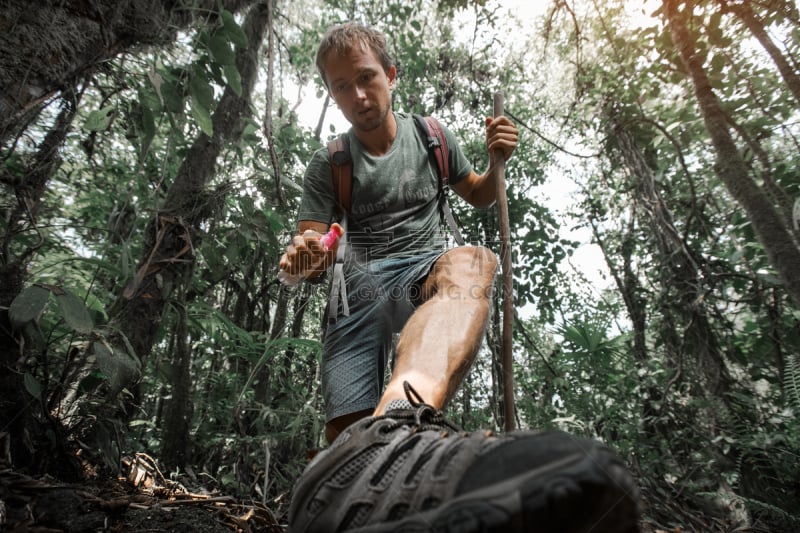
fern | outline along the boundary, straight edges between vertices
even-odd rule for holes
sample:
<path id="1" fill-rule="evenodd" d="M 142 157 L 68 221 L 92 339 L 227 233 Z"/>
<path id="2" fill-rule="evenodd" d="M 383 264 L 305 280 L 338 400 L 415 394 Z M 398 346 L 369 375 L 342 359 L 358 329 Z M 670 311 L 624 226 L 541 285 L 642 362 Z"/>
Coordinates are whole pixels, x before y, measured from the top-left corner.
<path id="1" fill-rule="evenodd" d="M 787 361 L 784 378 L 784 387 L 788 402 L 794 408 L 796 412 L 800 412 L 800 357 L 796 355 L 792 355 L 787 358 Z"/>
<path id="2" fill-rule="evenodd" d="M 751 510 L 767 514 L 770 516 L 792 524 L 800 524 L 800 517 L 799 517 L 788 512 L 775 505 L 752 498 L 738 496 Z"/>

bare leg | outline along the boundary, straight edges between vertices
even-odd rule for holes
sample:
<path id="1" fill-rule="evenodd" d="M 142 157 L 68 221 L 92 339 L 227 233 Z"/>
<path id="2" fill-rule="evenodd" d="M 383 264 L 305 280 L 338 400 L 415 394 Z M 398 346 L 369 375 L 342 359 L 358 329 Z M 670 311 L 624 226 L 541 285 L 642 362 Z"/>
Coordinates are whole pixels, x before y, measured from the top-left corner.
<path id="1" fill-rule="evenodd" d="M 492 285 L 498 263 L 495 255 L 485 247 L 461 247 L 449 251 L 436 262 L 422 287 L 422 296 L 425 301 L 412 315 L 401 332 L 392 377 L 374 413 L 379 415 L 384 413 L 386 405 L 393 399 L 405 398 L 403 382 L 408 381 L 426 402 L 440 410 L 453 396 L 463 380 L 480 347 L 490 311 Z"/>

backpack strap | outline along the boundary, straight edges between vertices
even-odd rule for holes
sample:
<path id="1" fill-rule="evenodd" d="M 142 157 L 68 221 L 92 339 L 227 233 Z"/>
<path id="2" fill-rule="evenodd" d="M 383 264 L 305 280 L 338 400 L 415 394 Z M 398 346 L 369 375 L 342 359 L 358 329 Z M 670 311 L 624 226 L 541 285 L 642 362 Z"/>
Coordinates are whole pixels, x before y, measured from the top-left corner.
<path id="1" fill-rule="evenodd" d="M 328 143 L 327 147 L 331 164 L 334 194 L 337 207 L 340 212 L 340 223 L 344 229 L 344 234 L 340 237 L 334 266 L 327 313 L 329 323 L 336 322 L 340 301 L 342 306 L 342 314 L 348 317 L 350 313 L 347 298 L 344 270 L 348 234 L 347 229 L 348 215 L 352 202 L 352 173 L 353 165 L 349 147 L 349 138 L 345 132 Z"/>
<path id="2" fill-rule="evenodd" d="M 352 204 L 352 176 L 353 164 L 349 146 L 349 138 L 345 132 L 328 143 L 327 147 L 332 168 L 332 176 L 335 199 L 338 207 L 343 215 L 349 212 Z"/>
<path id="3" fill-rule="evenodd" d="M 423 117 L 415 113 L 414 118 L 427 143 L 428 150 L 436 162 L 439 179 L 439 202 L 441 217 L 447 224 L 457 244 L 462 247 L 465 243 L 453 214 L 449 206 L 449 184 L 450 174 L 448 145 L 441 125 L 434 117 L 430 116 Z"/>
<path id="4" fill-rule="evenodd" d="M 429 152 L 431 152 L 436 162 L 439 175 L 439 180 L 440 189 L 449 186 L 449 152 L 447 143 L 440 123 L 434 117 L 430 116 L 423 117 L 415 114 L 414 117 L 424 134 L 428 145 Z"/>
<path id="5" fill-rule="evenodd" d="M 344 272 L 344 267 L 347 245 L 347 214 L 345 213 L 342 217 L 340 223 L 345 231 L 340 237 L 333 272 L 332 280 L 329 295 L 329 300 L 327 312 L 328 322 L 335 323 L 338 316 L 339 303 L 341 302 L 343 316 L 350 316 Z"/>

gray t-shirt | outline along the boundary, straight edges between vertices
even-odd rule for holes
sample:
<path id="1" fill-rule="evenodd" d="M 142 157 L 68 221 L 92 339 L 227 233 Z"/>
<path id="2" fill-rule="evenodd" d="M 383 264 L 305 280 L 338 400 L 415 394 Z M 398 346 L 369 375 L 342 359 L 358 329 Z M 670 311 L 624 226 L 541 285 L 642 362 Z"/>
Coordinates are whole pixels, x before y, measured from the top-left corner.
<path id="1" fill-rule="evenodd" d="M 443 238 L 438 203 L 438 171 L 411 115 L 395 113 L 398 128 L 396 137 L 389 151 L 381 156 L 373 156 L 366 151 L 350 129 L 348 134 L 353 162 L 351 211 L 348 217 L 348 239 L 352 251 L 365 259 L 376 259 L 442 248 Z M 313 154 L 304 176 L 302 200 L 298 220 L 310 220 L 328 224 L 337 218 L 331 165 L 326 147 Z M 451 132 L 442 126 L 448 144 L 451 184 L 455 184 L 469 174 L 472 168 Z"/>

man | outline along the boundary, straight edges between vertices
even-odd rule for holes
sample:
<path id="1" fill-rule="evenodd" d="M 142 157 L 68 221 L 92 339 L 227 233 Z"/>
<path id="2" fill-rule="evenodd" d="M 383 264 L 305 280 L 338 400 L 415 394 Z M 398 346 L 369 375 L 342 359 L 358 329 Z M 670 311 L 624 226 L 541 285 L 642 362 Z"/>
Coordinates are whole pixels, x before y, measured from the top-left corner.
<path id="1" fill-rule="evenodd" d="M 489 316 L 491 290 L 497 266 L 495 255 L 484 247 L 460 247 L 444 252 L 439 212 L 437 176 L 412 117 L 392 111 L 391 94 L 396 82 L 396 69 L 387 52 L 385 35 L 359 24 L 349 23 L 328 30 L 317 52 L 317 66 L 329 93 L 353 128 L 348 132 L 352 163 L 352 206 L 347 214 L 346 301 L 327 311 L 336 317 L 325 333 L 321 383 L 326 411 L 326 436 L 333 446 L 318 455 L 296 485 L 289 519 L 291 531 L 346 531 L 368 526 L 368 531 L 526 531 L 536 526 L 538 531 L 637 531 L 633 480 L 616 457 L 605 446 L 559 433 L 523 433 L 499 438 L 483 431 L 470 436 L 458 432 L 440 413 L 457 390 L 478 351 Z M 297 233 L 279 263 L 282 271 L 314 279 L 334 261 L 338 248 L 326 249 L 318 241 L 336 215 L 337 202 L 329 154 L 323 149 L 314 154 L 306 172 Z M 495 173 L 491 168 L 480 175 L 472 169 L 451 132 L 445 129 L 452 189 L 474 207 L 489 207 L 495 200 Z M 517 145 L 517 130 L 506 117 L 486 118 L 487 149 L 508 159 Z M 382 391 L 394 331 L 400 331 L 391 377 Z"/>

